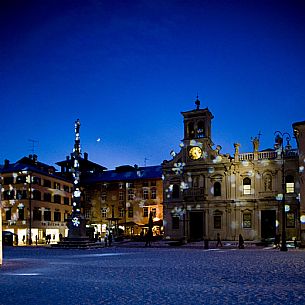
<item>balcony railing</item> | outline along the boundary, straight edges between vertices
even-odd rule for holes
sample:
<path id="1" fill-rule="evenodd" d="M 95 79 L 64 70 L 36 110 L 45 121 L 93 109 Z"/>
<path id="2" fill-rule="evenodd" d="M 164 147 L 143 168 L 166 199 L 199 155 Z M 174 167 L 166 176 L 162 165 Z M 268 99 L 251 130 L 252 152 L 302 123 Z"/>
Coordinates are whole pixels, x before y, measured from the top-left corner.
<path id="1" fill-rule="evenodd" d="M 187 189 L 183 191 L 183 196 L 186 197 L 191 197 L 204 196 L 204 188 L 189 188 L 191 189 Z"/>
<path id="2" fill-rule="evenodd" d="M 277 151 L 267 151 L 263 152 L 258 152 L 258 160 L 268 160 L 275 159 L 279 156 L 278 155 Z M 238 155 L 239 161 L 249 161 L 254 160 L 254 153 L 243 153 Z M 291 149 L 287 151 L 285 151 L 285 157 L 296 157 L 298 154 L 297 149 Z"/>

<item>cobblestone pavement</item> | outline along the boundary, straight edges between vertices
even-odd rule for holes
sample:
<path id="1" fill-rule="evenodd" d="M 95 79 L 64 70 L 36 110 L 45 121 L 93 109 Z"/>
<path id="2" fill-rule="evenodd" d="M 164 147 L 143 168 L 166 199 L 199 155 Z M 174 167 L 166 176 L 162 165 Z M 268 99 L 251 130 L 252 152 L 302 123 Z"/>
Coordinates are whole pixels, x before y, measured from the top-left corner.
<path id="1" fill-rule="evenodd" d="M 155 247 L 149 248 L 115 247 L 92 250 L 63 250 L 57 249 L 18 247 L 4 249 L 4 263 L 0 271 L 0 304 L 6 305 L 17 304 L 33 305 L 40 304 L 55 304 L 59 305 L 82 304 L 197 304 L 305 304 L 305 251 L 299 250 L 291 250 L 284 252 L 268 248 L 239 250 L 235 248 L 227 248 L 206 250 L 195 248 Z"/>

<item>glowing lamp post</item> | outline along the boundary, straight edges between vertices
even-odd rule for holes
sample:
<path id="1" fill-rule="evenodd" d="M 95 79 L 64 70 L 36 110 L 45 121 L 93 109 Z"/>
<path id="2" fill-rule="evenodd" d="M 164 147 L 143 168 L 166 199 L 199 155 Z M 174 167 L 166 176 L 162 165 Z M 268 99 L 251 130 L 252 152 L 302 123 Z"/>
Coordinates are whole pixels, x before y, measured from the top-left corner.
<path id="1" fill-rule="evenodd" d="M 81 212 L 81 202 L 80 179 L 80 174 L 81 174 L 79 166 L 79 162 L 81 154 L 80 141 L 80 123 L 79 118 L 75 123 L 75 142 L 73 152 L 73 166 L 72 170 L 73 174 L 73 196 L 72 213 L 69 219 L 69 229 L 68 238 L 73 239 L 86 238 L 85 219 Z"/>
<path id="2" fill-rule="evenodd" d="M 275 136 L 276 148 L 280 150 L 281 157 L 282 163 L 281 169 L 282 175 L 282 207 L 281 205 L 282 213 L 282 241 L 280 251 L 286 251 L 288 250 L 286 242 L 286 214 L 285 195 L 286 191 L 285 184 L 285 154 L 284 147 L 283 138 L 286 137 L 287 145 L 287 150 L 290 147 L 289 142 L 291 140 L 291 136 L 286 132 L 283 133 L 279 131 L 275 131 Z"/>

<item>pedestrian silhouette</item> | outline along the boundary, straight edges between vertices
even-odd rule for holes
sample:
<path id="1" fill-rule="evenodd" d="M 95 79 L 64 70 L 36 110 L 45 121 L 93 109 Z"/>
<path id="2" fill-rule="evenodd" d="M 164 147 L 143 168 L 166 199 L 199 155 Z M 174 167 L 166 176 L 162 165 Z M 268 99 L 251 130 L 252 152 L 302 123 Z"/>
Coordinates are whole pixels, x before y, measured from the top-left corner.
<path id="1" fill-rule="evenodd" d="M 217 248 L 220 244 L 220 247 L 222 247 L 222 243 L 221 240 L 220 235 L 221 234 L 217 233 L 217 241 L 216 246 Z"/>
<path id="2" fill-rule="evenodd" d="M 238 248 L 240 249 L 244 249 L 244 240 L 241 234 L 239 234 L 239 241 Z"/>
<path id="3" fill-rule="evenodd" d="M 280 248 L 280 241 L 281 235 L 280 234 L 276 234 L 275 236 L 274 245 L 275 243 L 275 248 L 278 249 Z"/>
<path id="4" fill-rule="evenodd" d="M 110 231 L 108 237 L 108 241 L 109 247 L 110 247 L 112 243 L 112 234 Z"/>
<path id="5" fill-rule="evenodd" d="M 153 235 L 152 229 L 153 227 L 153 220 L 152 216 L 153 218 L 151 211 L 150 213 L 148 226 L 148 230 L 146 236 L 146 240 L 145 247 L 147 246 L 151 246 L 151 243 Z"/>

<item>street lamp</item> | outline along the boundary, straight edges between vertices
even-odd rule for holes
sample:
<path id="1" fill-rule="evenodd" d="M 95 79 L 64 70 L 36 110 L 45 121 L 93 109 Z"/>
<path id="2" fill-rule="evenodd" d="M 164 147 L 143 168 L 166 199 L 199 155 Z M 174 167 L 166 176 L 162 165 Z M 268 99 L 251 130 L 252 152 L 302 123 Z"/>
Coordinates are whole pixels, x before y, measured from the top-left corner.
<path id="1" fill-rule="evenodd" d="M 286 132 L 283 133 L 279 131 L 277 131 L 273 134 L 275 135 L 276 149 L 280 149 L 282 164 L 281 168 L 282 176 L 282 241 L 280 251 L 288 251 L 288 250 L 286 242 L 286 221 L 285 200 L 285 195 L 286 191 L 285 184 L 285 155 L 284 146 L 283 139 L 285 136 L 287 144 L 287 145 L 285 149 L 289 149 L 290 148 L 290 144 L 289 143 L 291 139 L 291 136 Z"/>

